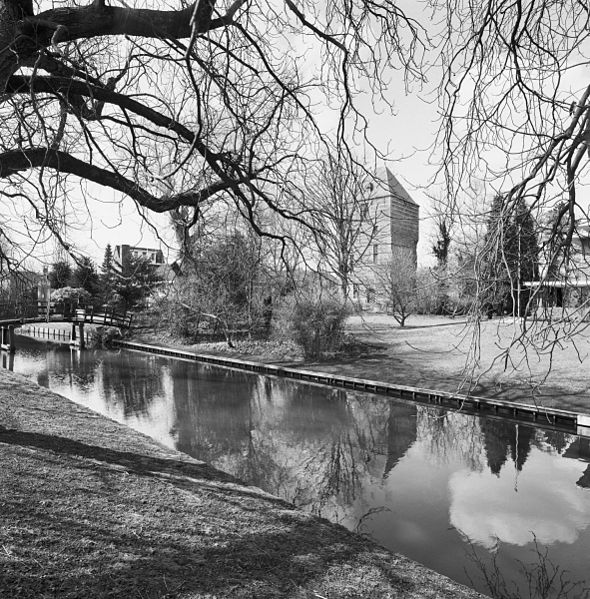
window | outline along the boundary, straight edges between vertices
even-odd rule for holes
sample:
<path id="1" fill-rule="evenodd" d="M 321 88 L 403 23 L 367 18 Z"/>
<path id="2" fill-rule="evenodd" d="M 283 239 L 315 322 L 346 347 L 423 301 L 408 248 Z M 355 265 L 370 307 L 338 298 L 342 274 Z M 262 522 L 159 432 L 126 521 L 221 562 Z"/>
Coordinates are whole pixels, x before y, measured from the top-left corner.
<path id="1" fill-rule="evenodd" d="M 375 263 L 375 265 L 378 261 L 379 253 L 379 248 L 378 244 L 374 244 L 373 247 L 373 263 Z"/>

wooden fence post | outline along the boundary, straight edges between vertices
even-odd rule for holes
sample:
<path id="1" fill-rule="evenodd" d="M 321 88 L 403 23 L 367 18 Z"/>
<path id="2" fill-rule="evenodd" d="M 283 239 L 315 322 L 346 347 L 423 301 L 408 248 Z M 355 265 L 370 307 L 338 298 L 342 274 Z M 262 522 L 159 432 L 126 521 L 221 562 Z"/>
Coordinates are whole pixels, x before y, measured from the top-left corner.
<path id="1" fill-rule="evenodd" d="M 79 324 L 79 345 L 80 349 L 84 349 L 86 344 L 85 343 L 84 328 L 84 324 L 83 322 Z"/>
<path id="2" fill-rule="evenodd" d="M 9 325 L 8 330 L 8 340 L 9 350 L 12 354 L 14 352 L 16 348 L 15 344 L 15 340 L 14 325 Z"/>

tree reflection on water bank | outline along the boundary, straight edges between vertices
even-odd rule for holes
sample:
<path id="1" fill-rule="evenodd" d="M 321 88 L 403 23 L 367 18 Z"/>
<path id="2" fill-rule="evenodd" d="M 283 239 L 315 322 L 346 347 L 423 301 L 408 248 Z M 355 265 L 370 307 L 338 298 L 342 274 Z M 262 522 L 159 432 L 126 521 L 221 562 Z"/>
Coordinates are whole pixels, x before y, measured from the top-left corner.
<path id="1" fill-rule="evenodd" d="M 457 580 L 490 593 L 485 577 L 479 575 L 481 564 L 495 559 L 503 577 L 526 590 L 527 579 L 519 564 L 527 564 L 535 547 L 549 548 L 552 562 L 575 581 L 588 580 L 590 545 L 589 441 L 575 436 L 370 395 L 298 383 L 161 357 L 127 352 L 73 352 L 66 348 L 47 349 L 34 345 L 15 356 L 14 369 L 73 399 L 150 435 L 248 482 L 278 495 L 314 513 L 336 521 Z M 465 557 L 470 547 L 476 550 L 481 562 Z"/>

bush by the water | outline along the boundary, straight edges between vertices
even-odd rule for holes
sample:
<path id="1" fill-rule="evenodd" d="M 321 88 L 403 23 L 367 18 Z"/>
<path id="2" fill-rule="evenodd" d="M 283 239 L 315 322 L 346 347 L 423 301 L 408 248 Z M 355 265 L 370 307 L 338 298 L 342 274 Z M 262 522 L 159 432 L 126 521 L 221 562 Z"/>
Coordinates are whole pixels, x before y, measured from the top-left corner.
<path id="1" fill-rule="evenodd" d="M 278 312 L 274 325 L 275 335 L 288 337 L 300 345 L 306 358 L 316 359 L 338 351 L 342 346 L 344 339 L 344 325 L 348 312 L 344 305 L 336 299 L 330 298 L 306 298 L 296 300 L 292 299 L 284 304 Z"/>
<path id="2" fill-rule="evenodd" d="M 113 339 L 120 339 L 122 336 L 120 329 L 116 327 L 108 326 L 98 326 L 94 331 L 91 338 L 92 339 L 91 344 L 94 348 L 98 348 L 107 349 L 111 347 Z"/>

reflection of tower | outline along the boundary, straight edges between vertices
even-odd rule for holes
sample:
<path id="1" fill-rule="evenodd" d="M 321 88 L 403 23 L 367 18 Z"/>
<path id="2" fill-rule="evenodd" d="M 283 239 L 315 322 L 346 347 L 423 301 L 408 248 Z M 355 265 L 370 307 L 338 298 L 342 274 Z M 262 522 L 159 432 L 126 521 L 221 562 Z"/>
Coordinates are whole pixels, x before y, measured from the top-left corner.
<path id="1" fill-rule="evenodd" d="M 412 444 L 416 441 L 417 435 L 417 413 L 415 405 L 407 404 L 398 404 L 392 401 L 390 405 L 389 415 L 387 425 L 387 457 L 384 472 L 384 479 L 404 455 Z"/>

